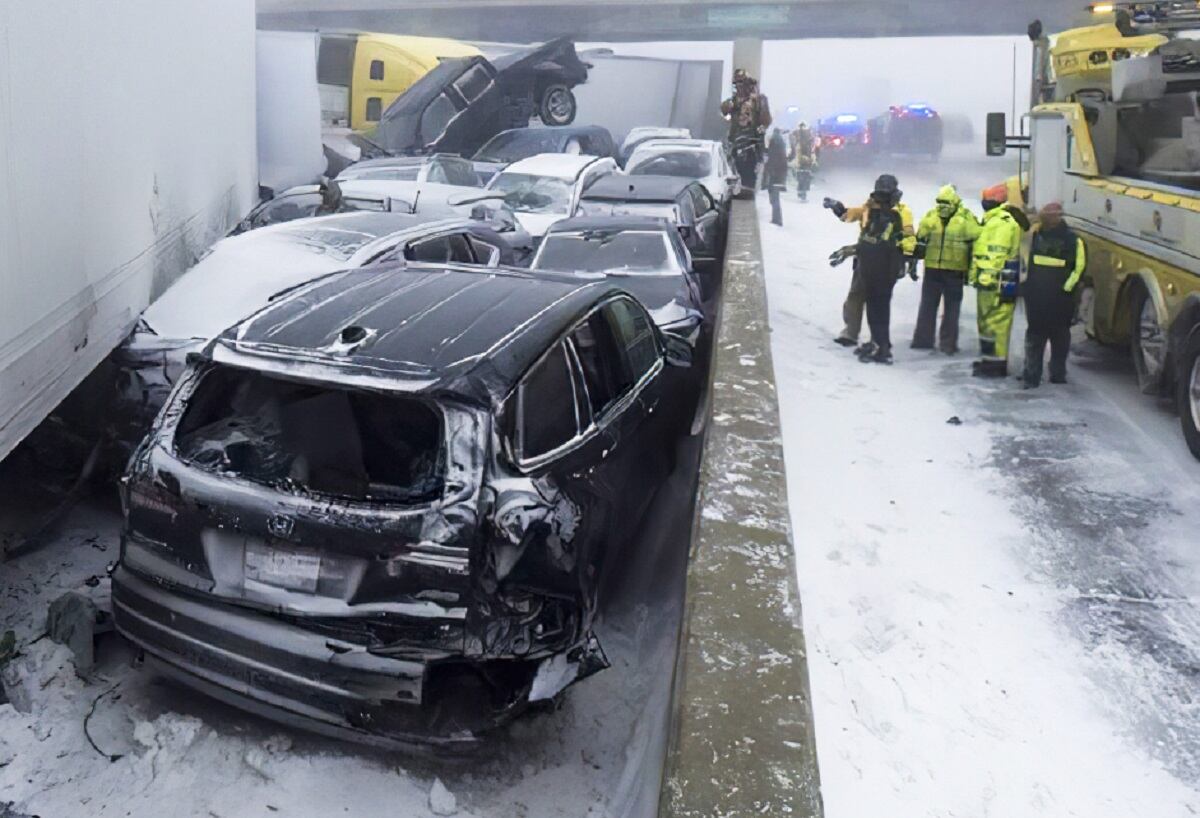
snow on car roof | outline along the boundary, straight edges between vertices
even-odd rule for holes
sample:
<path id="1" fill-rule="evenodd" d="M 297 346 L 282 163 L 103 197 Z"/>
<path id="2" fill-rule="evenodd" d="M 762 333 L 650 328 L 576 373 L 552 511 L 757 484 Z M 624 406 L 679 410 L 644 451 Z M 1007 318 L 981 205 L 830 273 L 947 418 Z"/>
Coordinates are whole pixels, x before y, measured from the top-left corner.
<path id="1" fill-rule="evenodd" d="M 502 173 L 518 173 L 557 178 L 569 181 L 575 180 L 583 170 L 594 162 L 599 161 L 599 157 L 580 154 L 542 153 L 516 162 L 506 167 Z"/>
<path id="2" fill-rule="evenodd" d="M 302 377 L 402 391 L 450 391 L 482 402 L 501 398 L 543 351 L 593 304 L 618 290 L 608 282 L 581 282 L 578 277 L 501 268 L 484 271 L 459 265 L 410 263 L 382 265 L 330 274 L 276 301 L 219 336 L 210 353 L 215 361 Z M 362 339 L 350 345 L 338 344 L 348 326 L 362 330 Z"/>

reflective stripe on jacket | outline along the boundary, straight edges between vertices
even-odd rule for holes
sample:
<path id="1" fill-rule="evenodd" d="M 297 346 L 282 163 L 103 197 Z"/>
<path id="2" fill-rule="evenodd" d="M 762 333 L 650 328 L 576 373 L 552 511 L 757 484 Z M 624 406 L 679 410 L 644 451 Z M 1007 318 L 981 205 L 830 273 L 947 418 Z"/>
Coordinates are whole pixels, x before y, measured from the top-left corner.
<path id="1" fill-rule="evenodd" d="M 917 241 L 926 244 L 924 260 L 927 269 L 935 269 L 965 272 L 970 268 L 973 244 L 980 235 L 982 227 L 972 213 L 966 207 L 959 207 L 947 222 L 943 221 L 935 206 L 922 219 L 917 230 Z"/>
<path id="2" fill-rule="evenodd" d="M 1031 243 L 1025 281 L 1022 286 L 1027 318 L 1030 327 L 1038 331 L 1048 331 L 1057 327 L 1069 327 L 1075 314 L 1075 302 L 1072 292 L 1083 272 L 1086 265 L 1086 255 L 1083 241 L 1064 223 L 1051 229 L 1035 228 Z"/>
<path id="3" fill-rule="evenodd" d="M 896 204 L 893 208 L 900 216 L 904 238 L 900 242 L 899 246 L 905 256 L 911 256 L 916 248 L 916 239 L 912 211 L 904 202 Z M 866 227 L 870 210 L 877 206 L 869 199 L 866 203 L 859 207 L 848 207 L 841 217 L 842 222 L 851 223 L 859 223 L 860 231 Z"/>
<path id="4" fill-rule="evenodd" d="M 968 278 L 983 287 L 993 287 L 999 285 L 999 273 L 1009 261 L 1019 257 L 1022 228 L 1005 207 L 995 207 L 984 214 L 980 235 L 974 243 L 972 262 Z"/>

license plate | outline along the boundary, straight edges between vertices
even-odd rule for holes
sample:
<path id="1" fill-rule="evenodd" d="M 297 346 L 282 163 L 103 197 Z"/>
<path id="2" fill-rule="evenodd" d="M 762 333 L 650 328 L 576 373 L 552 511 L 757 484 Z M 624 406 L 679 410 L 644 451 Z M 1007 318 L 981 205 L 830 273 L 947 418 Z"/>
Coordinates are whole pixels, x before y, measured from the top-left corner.
<path id="1" fill-rule="evenodd" d="M 244 563 L 246 579 L 286 589 L 314 593 L 318 585 L 321 559 L 318 551 L 293 547 L 276 547 L 269 544 L 251 541 L 246 544 Z"/>

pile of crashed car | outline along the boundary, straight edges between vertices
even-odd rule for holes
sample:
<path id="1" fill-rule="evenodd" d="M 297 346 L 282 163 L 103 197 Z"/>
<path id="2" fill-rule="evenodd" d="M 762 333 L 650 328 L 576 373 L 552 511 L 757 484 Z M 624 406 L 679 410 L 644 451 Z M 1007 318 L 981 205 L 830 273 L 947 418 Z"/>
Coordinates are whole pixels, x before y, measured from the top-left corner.
<path id="1" fill-rule="evenodd" d="M 119 373 L 121 436 L 133 451 L 120 488 L 125 517 L 121 557 L 112 577 L 116 628 L 163 672 L 241 707 L 332 734 L 383 743 L 461 746 L 608 664 L 594 631 L 607 545 L 630 537 L 675 459 L 669 442 L 698 428 L 685 405 L 696 389 L 692 356 L 713 307 L 729 201 L 741 191 L 722 144 L 668 129 L 634 129 L 619 148 L 603 128 L 573 126 L 504 130 L 472 155 L 384 156 L 352 163 L 327 183 L 283 191 L 260 205 L 148 308 L 112 359 Z"/>

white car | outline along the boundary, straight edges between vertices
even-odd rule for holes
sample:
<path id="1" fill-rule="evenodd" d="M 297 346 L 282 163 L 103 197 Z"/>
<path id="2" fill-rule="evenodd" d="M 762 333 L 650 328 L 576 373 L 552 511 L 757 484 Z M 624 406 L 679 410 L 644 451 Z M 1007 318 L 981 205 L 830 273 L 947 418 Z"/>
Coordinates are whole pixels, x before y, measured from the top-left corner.
<path id="1" fill-rule="evenodd" d="M 626 135 L 620 146 L 619 155 L 623 163 L 627 161 L 629 157 L 638 146 L 652 139 L 676 138 L 691 139 L 691 134 L 688 128 L 680 128 L 660 126 L 639 126 L 631 129 Z"/>
<path id="2" fill-rule="evenodd" d="M 334 181 L 340 190 L 342 204 L 340 212 L 353 211 L 369 211 L 407 213 L 419 212 L 423 214 L 450 217 L 466 215 L 448 204 L 450 198 L 482 190 L 478 185 L 460 185 L 417 179 L 392 178 L 382 173 L 378 176 L 367 174 L 350 178 L 339 177 Z M 268 226 L 317 215 L 323 200 L 320 184 L 308 184 L 287 189 L 252 209 L 229 235 L 235 235 Z"/>
<path id="3" fill-rule="evenodd" d="M 658 175 L 682 177 L 699 181 L 724 208 L 741 192 L 741 182 L 727 155 L 724 145 L 718 141 L 691 139 L 653 139 L 638 145 L 626 162 L 625 172 L 630 175 Z"/>
<path id="4" fill-rule="evenodd" d="M 442 184 L 467 187 L 477 187 L 481 186 L 473 164 L 470 160 L 447 154 L 433 154 L 426 156 L 403 156 L 361 160 L 344 168 L 335 178 L 339 183 L 350 180 L 399 181 Z"/>
<path id="5" fill-rule="evenodd" d="M 480 221 L 468 219 L 432 219 L 426 216 L 397 213 L 352 212 L 300 219 L 224 238 L 143 312 L 133 332 L 112 354 L 120 385 L 117 406 L 122 438 L 136 442 L 155 415 L 186 365 L 187 354 L 200 351 L 208 340 L 264 306 L 284 292 L 329 273 L 392 259 L 416 262 L 469 264 L 491 268 L 512 263 L 513 252 L 500 235 Z"/>
<path id="6" fill-rule="evenodd" d="M 614 158 L 571 154 L 543 153 L 515 162 L 496 175 L 487 186 L 486 191 L 490 196 L 501 197 L 522 227 L 536 240 L 545 234 L 550 225 L 573 214 L 584 191 L 597 180 L 619 171 Z"/>

